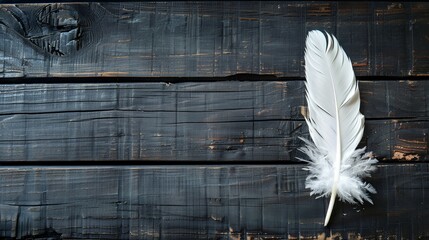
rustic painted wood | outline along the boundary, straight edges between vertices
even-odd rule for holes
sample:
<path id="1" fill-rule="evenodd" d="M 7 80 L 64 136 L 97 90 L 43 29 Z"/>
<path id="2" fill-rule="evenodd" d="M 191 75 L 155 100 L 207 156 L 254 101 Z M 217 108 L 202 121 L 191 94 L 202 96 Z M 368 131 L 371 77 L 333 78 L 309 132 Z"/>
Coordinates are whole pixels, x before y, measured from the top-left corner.
<path id="1" fill-rule="evenodd" d="M 429 3 L 345 2 L 235 2 L 208 1 L 204 2 L 110 2 L 19 4 L 0 4 L 0 77 L 6 77 L 0 83 L 0 161 L 6 166 L 0 167 L 0 238 L 27 239 L 321 239 L 327 236 L 346 239 L 425 239 L 429 237 L 427 190 L 429 181 L 429 102 L 429 81 L 424 79 L 429 73 Z M 369 180 L 379 192 L 373 197 L 375 205 L 352 205 L 337 203 L 330 228 L 322 227 L 327 201 L 323 199 L 315 200 L 304 187 L 305 173 L 294 157 L 302 156 L 296 149 L 303 144 L 296 137 L 309 135 L 301 114 L 305 114 L 303 53 L 306 32 L 313 29 L 324 29 L 335 34 L 350 57 L 360 82 L 362 111 L 367 117 L 365 134 L 361 142 L 381 160 L 389 160 Z M 130 79 L 136 83 L 126 83 L 130 78 L 107 79 L 81 78 L 88 77 L 152 77 Z M 232 75 L 241 73 L 263 75 L 238 77 Z M 75 82 L 66 84 L 43 84 L 56 81 Z"/>
<path id="2" fill-rule="evenodd" d="M 427 46 L 427 41 L 429 41 L 429 37 L 428 34 L 421 34 L 427 31 L 427 27 L 428 21 L 424 20 L 429 18 L 429 12 L 425 10 L 427 3 L 417 3 L 412 5 L 412 12 L 419 12 L 418 15 L 422 17 L 415 17 L 413 13 L 409 16 L 411 25 L 410 26 L 410 30 L 413 31 L 413 48 L 415 49 L 413 53 L 413 65 L 412 71 L 419 75 L 428 75 L 429 69 L 429 49 L 424 46 Z"/>
<path id="3" fill-rule="evenodd" d="M 302 145 L 299 136 L 308 136 L 307 128 L 302 116 L 305 111 L 304 86 L 303 81 L 273 81 L 263 82 L 224 81 L 207 83 L 187 82 L 174 84 L 162 83 L 48 84 L 20 84 L 0 85 L 0 161 L 69 161 L 92 160 L 195 160 L 199 161 L 250 160 L 277 160 L 294 161 L 298 153 L 297 148 Z M 379 159 L 392 160 L 429 160 L 428 149 L 428 99 L 429 81 L 361 81 L 360 85 L 362 98 L 362 111 L 367 118 L 365 134 L 362 141 Z"/>
<path id="4" fill-rule="evenodd" d="M 358 76 L 392 76 L 427 75 L 429 71 L 427 67 L 429 24 L 429 3 L 347 2 L 302 2 L 206 1 L 201 2 L 110 2 L 19 4 L 3 4 L 0 13 L 1 20 L 0 27 L 0 60 L 3 77 L 100 76 L 170 76 L 177 77 L 226 76 L 238 73 L 273 74 L 280 76 L 303 76 L 303 58 L 305 35 L 311 29 L 324 29 L 336 35 L 344 48 L 351 58 Z"/>
<path id="5" fill-rule="evenodd" d="M 278 166 L 263 165 L 259 166 L 181 166 L 103 167 L 45 167 L 41 168 L 13 167 L 0 168 L 0 236 L 27 239 L 36 236 L 79 239 L 285 239 L 312 239 L 324 233 L 323 223 L 327 199 L 314 199 L 304 187 L 305 173 L 300 165 Z M 429 187 L 429 166 L 425 163 L 419 164 L 382 165 L 369 181 L 379 192 L 373 196 L 374 204 L 354 205 L 338 203 L 334 211 L 330 228 L 326 232 L 352 239 L 384 239 L 392 237 L 396 239 L 421 239 L 429 236 L 429 223 L 425 220 L 429 217 L 428 200 L 425 194 Z"/>

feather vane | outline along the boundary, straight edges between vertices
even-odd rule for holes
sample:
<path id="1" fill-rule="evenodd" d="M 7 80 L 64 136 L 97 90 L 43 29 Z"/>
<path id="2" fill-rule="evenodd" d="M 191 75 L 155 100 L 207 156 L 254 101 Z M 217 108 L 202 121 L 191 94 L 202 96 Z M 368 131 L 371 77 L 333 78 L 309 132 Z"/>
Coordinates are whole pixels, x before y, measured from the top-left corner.
<path id="1" fill-rule="evenodd" d="M 308 156 L 309 160 L 300 159 L 309 163 L 304 170 L 310 171 L 306 181 L 306 188 L 312 189 L 310 195 L 318 195 L 318 197 L 330 197 L 329 203 L 324 225 L 328 225 L 337 194 L 341 201 L 352 203 L 358 202 L 362 204 L 364 200 L 373 203 L 367 193 L 376 193 L 374 187 L 367 183 L 363 182 L 362 178 L 367 177 L 377 168 L 373 165 L 378 161 L 371 157 L 371 153 L 365 153 L 365 148 L 356 150 L 364 132 L 364 117 L 360 112 L 360 99 L 359 92 L 351 62 L 335 37 L 330 34 L 315 30 L 309 32 L 306 41 L 305 59 L 306 89 L 306 98 L 308 106 L 308 113 L 305 118 L 312 142 L 301 138 L 306 145 L 300 150 Z"/>

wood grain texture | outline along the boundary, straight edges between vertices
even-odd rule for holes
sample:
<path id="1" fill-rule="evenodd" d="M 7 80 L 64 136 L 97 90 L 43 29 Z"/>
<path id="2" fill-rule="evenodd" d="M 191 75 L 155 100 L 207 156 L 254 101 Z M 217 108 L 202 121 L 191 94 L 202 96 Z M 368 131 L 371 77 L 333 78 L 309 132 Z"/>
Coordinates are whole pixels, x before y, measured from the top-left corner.
<path id="1" fill-rule="evenodd" d="M 175 84 L 159 83 L 85 84 L 22 84 L 0 85 L 0 161 L 69 161 L 92 160 L 164 160 L 173 161 L 180 160 L 205 161 L 276 160 L 295 161 L 301 141 L 298 136 L 308 136 L 308 130 L 301 114 L 304 110 L 304 85 L 303 81 L 269 82 L 222 81 L 209 83 L 187 82 Z M 362 98 L 362 112 L 367 117 L 365 134 L 361 146 L 367 146 L 379 159 L 392 160 L 429 160 L 428 149 L 428 97 L 429 81 L 361 81 L 360 85 Z"/>
<path id="2" fill-rule="evenodd" d="M 324 233 L 323 222 L 327 200 L 312 198 L 304 187 L 305 173 L 301 165 L 279 166 L 196 166 L 92 167 L 0 168 L 0 237 L 27 238 L 40 236 L 69 239 L 266 239 L 312 239 Z M 428 200 L 424 192 L 428 190 L 429 166 L 425 163 L 419 164 L 381 165 L 370 181 L 379 193 L 373 196 L 374 204 L 354 205 L 338 203 L 332 218 L 332 234 L 350 239 L 382 239 L 392 237 L 399 239 L 420 239 L 429 237 L 429 224 L 425 219 L 429 218 Z"/>
<path id="3" fill-rule="evenodd" d="M 0 4 L 0 77 L 7 78 L 0 81 L 0 161 L 4 166 L 0 167 L 0 239 L 322 239 L 429 239 L 428 202 L 425 193 L 429 187 L 429 81 L 424 78 L 429 75 L 429 3 L 369 2 L 267 2 L 260 1 L 148 2 L 94 2 L 19 4 Z M 327 30 L 335 35 L 351 59 L 358 79 L 362 101 L 361 110 L 366 117 L 366 129 L 360 146 L 367 146 L 382 163 L 370 181 L 379 193 L 373 196 L 374 205 L 336 204 L 330 228 L 323 228 L 327 199 L 314 199 L 305 187 L 306 174 L 296 159 L 301 142 L 297 136 L 309 136 L 302 114 L 305 114 L 303 53 L 306 33 L 314 29 Z M 165 77 L 174 77 L 173 84 Z M 141 82 L 129 83 L 130 78 Z"/>
<path id="4" fill-rule="evenodd" d="M 272 74 L 279 76 L 304 76 L 303 61 L 304 44 L 307 31 L 314 29 L 323 29 L 335 34 L 351 59 L 358 76 L 415 76 L 428 74 L 427 61 L 429 48 L 428 3 L 345 2 L 285 2 L 205 1 L 201 2 L 131 2 L 16 4 L 4 4 L 1 9 L 0 38 L 0 59 L 3 77 L 104 76 L 168 76 L 179 77 L 226 76 L 239 73 Z"/>

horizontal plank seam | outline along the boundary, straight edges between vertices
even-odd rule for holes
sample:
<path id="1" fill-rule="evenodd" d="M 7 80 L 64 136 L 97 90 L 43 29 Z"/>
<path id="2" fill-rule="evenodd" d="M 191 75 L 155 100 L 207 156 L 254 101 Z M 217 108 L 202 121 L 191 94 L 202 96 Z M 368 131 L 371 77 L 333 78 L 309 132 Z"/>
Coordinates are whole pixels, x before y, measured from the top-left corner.
<path id="1" fill-rule="evenodd" d="M 292 81 L 302 81 L 306 79 L 301 76 L 297 76 L 279 77 L 275 75 L 253 74 L 237 74 L 233 75 L 220 77 L 161 77 L 163 76 L 155 77 L 52 77 L 6 78 L 0 79 L 0 84 L 57 84 L 80 83 L 142 83 L 157 82 L 172 83 L 195 82 L 207 82 L 230 81 L 285 81 L 283 82 Z M 428 81 L 429 76 L 358 76 L 356 80 L 363 81 L 404 81 L 408 80 L 413 81 Z"/>
<path id="2" fill-rule="evenodd" d="M 8 161 L 0 163 L 0 167 L 49 167 L 86 166 L 124 167 L 129 166 L 216 166 L 220 165 L 229 166 L 253 166 L 274 165 L 278 166 L 297 165 L 305 165 L 307 163 L 296 160 L 277 160 L 271 161 L 258 160 L 236 161 L 227 160 L 225 161 L 215 161 L 193 160 L 185 160 L 183 161 L 179 160 L 175 161 L 159 160 L 155 161 L 147 160 L 143 161 L 137 160 L 119 160 L 87 161 L 66 161 L 59 160 L 57 161 Z M 424 161 L 417 161 L 395 160 L 390 159 L 388 160 L 380 160 L 376 165 L 383 165 L 411 164 L 428 164 Z"/>
<path id="3" fill-rule="evenodd" d="M 53 114 L 86 113 L 109 112 L 135 112 L 158 113 L 200 113 L 211 112 L 209 111 L 171 110 L 146 110 L 124 109 L 115 109 L 90 110 L 51 111 L 31 112 L 18 112 L 0 113 L 0 116 L 27 115 L 36 115 Z M 252 122 L 259 122 L 282 121 L 290 121 L 303 122 L 305 118 L 268 118 L 264 119 L 258 119 L 238 120 L 216 121 L 206 121 L 202 122 L 196 121 L 178 121 L 177 124 L 187 124 L 210 123 L 229 123 Z M 429 117 L 419 117 L 405 116 L 401 117 L 393 116 L 391 117 L 368 117 L 364 119 L 367 121 L 373 121 L 398 120 L 402 121 L 419 122 L 429 121 Z M 112 116 L 110 117 L 104 117 L 101 119 L 130 118 L 127 116 Z M 218 111 L 235 110 L 242 110 L 240 109 L 226 109 Z M 72 122 L 83 121 L 81 120 L 77 120 Z M 88 120 L 93 120 L 96 118 L 92 118 Z"/>

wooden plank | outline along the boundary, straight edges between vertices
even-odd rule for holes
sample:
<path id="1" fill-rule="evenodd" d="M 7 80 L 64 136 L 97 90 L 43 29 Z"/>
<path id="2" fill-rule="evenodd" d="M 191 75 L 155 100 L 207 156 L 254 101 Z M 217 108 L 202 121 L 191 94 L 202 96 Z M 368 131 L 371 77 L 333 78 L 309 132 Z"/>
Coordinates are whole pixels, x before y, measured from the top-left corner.
<path id="1" fill-rule="evenodd" d="M 297 136 L 308 136 L 307 128 L 301 113 L 305 104 L 303 81 L 270 82 L 251 82 L 230 81 L 208 83 L 188 82 L 175 84 L 157 83 L 89 84 L 22 84 L 0 85 L 0 161 L 68 161 L 91 160 L 213 160 L 277 160 L 294 161 L 298 153 L 297 149 L 302 143 Z M 428 149 L 428 97 L 429 81 L 361 81 L 360 85 L 362 98 L 362 110 L 368 119 L 366 123 L 366 132 L 362 142 L 381 159 L 420 160 L 429 160 Z"/>
<path id="2" fill-rule="evenodd" d="M 37 77 L 126 76 L 167 76 L 180 77 L 225 76 L 239 73 L 272 74 L 280 76 L 303 76 L 303 57 L 305 37 L 308 31 L 314 29 L 324 29 L 336 35 L 344 48 L 351 58 L 358 76 L 376 75 L 393 76 L 428 75 L 426 60 L 428 49 L 428 3 L 346 2 L 342 3 L 334 2 L 243 2 L 205 1 L 192 3 L 184 2 L 108 2 L 21 4 L 3 4 L 0 13 L 2 20 L 0 27 L 0 60 L 3 77 Z"/>
<path id="3" fill-rule="evenodd" d="M 282 239 L 313 239 L 324 234 L 323 221 L 328 201 L 323 199 L 314 199 L 304 187 L 305 173 L 300 165 L 278 166 L 194 166 L 94 167 L 46 167 L 42 168 L 4 167 L 0 169 L 0 236 L 26 239 L 39 236 L 60 238 L 87 239 Z M 429 218 L 428 199 L 425 194 L 429 187 L 429 166 L 425 164 L 381 165 L 370 181 L 379 192 L 372 197 L 374 204 L 352 205 L 337 202 L 330 228 L 326 231 L 343 238 L 358 239 L 392 238 L 397 239 L 417 239 L 429 236 L 429 224 L 425 219 Z"/>
<path id="4" fill-rule="evenodd" d="M 429 16 L 429 12 L 424 10 L 426 8 L 426 4 L 418 3 L 412 4 L 412 11 L 414 14 L 410 16 L 410 24 L 409 28 L 413 33 L 412 38 L 413 36 L 413 47 L 415 50 L 412 55 L 413 59 L 413 72 L 417 73 L 417 75 L 428 75 L 429 69 L 428 70 L 429 62 L 429 49 L 425 48 L 425 46 L 429 40 L 428 34 L 421 34 L 427 30 Z M 415 14 L 418 17 L 414 17 Z"/>
<path id="5" fill-rule="evenodd" d="M 361 99 L 361 112 L 368 118 L 399 118 L 428 117 L 429 110 L 427 97 L 429 90 L 429 85 L 428 81 L 414 81 L 399 81 L 395 82 L 387 81 L 360 81 L 359 84 Z"/>

